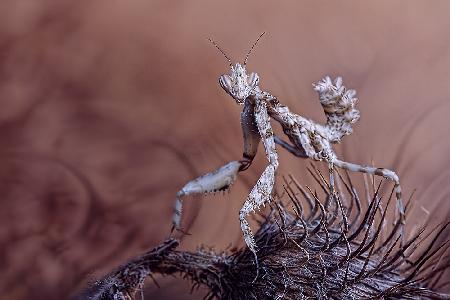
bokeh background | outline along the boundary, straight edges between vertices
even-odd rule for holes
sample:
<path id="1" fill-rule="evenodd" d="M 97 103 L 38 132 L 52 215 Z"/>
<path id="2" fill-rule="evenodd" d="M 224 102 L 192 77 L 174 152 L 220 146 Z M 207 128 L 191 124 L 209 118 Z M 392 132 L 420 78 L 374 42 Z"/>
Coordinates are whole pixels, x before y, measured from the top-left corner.
<path id="1" fill-rule="evenodd" d="M 186 181 L 242 156 L 242 141 L 239 120 L 240 107 L 223 92 L 217 82 L 218 75 L 229 71 L 227 61 L 206 39 L 212 36 L 234 60 L 240 61 L 260 32 L 268 31 L 249 59 L 248 70 L 259 72 L 261 87 L 270 91 L 295 112 L 323 122 L 324 116 L 311 84 L 326 75 L 343 75 L 346 86 L 357 89 L 361 116 L 353 134 L 337 147 L 338 154 L 349 161 L 393 168 L 399 173 L 406 196 L 417 189 L 414 199 L 415 212 L 408 225 L 412 229 L 428 218 L 433 225 L 450 219 L 450 1 L 423 1 L 189 1 L 123 0 L 31 1 L 1 0 L 0 9 L 0 296 L 5 299 L 68 299 L 78 294 L 87 284 L 127 259 L 163 241 L 169 234 L 174 195 Z M 211 197 L 195 198 L 185 201 L 184 224 L 192 235 L 183 240 L 182 249 L 193 249 L 202 243 L 221 249 L 243 245 L 237 215 L 249 188 L 264 168 L 264 156 L 259 154 L 252 168 L 241 176 L 231 192 Z M 147 283 L 146 299 L 199 299 L 204 293 L 203 289 L 189 294 L 189 284 L 173 278 L 158 278 L 161 289 Z M 281 150 L 281 174 L 292 173 L 305 184 L 311 182 L 305 171 L 306 163 Z"/>

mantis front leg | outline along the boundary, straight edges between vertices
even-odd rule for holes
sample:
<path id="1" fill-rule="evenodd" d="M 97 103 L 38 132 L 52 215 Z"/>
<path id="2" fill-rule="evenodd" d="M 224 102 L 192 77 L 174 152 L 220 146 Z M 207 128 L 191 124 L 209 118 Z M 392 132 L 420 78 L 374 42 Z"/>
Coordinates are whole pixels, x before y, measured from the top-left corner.
<path id="1" fill-rule="evenodd" d="M 275 172 L 278 167 L 278 156 L 276 151 L 272 128 L 271 129 L 270 121 L 265 102 L 256 99 L 256 104 L 254 114 L 259 133 L 262 139 L 269 164 L 266 168 L 248 196 L 243 206 L 240 211 L 240 218 L 241 228 L 243 232 L 245 242 L 249 248 L 255 255 L 256 259 L 256 244 L 254 240 L 254 237 L 248 222 L 245 218 L 247 216 L 263 205 L 271 200 L 275 179 Z"/>
<path id="2" fill-rule="evenodd" d="M 247 169 L 251 164 L 256 154 L 260 139 L 260 138 L 254 117 L 254 105 L 250 101 L 246 101 L 241 116 L 241 120 L 244 142 L 243 158 L 239 161 L 232 161 L 212 172 L 203 175 L 189 182 L 177 193 L 172 220 L 172 231 L 175 229 L 180 230 L 181 219 L 182 211 L 183 197 L 190 195 L 209 193 L 219 191 L 224 191 L 230 188 L 235 181 L 238 173 Z"/>
<path id="3" fill-rule="evenodd" d="M 182 198 L 188 195 L 208 193 L 227 190 L 232 185 L 236 179 L 237 174 L 242 165 L 242 163 L 238 161 L 231 161 L 217 170 L 203 175 L 189 182 L 177 193 L 172 222 L 172 231 L 175 229 L 180 230 L 181 217 L 182 213 Z"/>

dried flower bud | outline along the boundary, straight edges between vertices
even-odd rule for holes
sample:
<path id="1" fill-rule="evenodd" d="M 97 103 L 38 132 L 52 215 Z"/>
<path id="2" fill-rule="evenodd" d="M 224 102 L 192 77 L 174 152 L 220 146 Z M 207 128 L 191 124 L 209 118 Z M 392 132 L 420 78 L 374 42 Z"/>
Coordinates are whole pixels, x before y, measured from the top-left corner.
<path id="1" fill-rule="evenodd" d="M 450 299 L 450 295 L 433 291 L 433 286 L 450 264 L 439 256 L 445 251 L 446 242 L 437 246 L 438 238 L 444 231 L 447 225 L 440 227 L 434 237 L 423 237 L 425 229 L 421 230 L 400 247 L 401 221 L 396 219 L 383 238 L 381 233 L 386 230 L 386 212 L 392 208 L 391 197 L 383 204 L 379 193 L 380 183 L 367 208 L 363 210 L 357 193 L 349 178 L 345 180 L 340 176 L 339 186 L 345 186 L 346 193 L 340 190 L 336 197 L 327 193 L 321 202 L 315 192 L 308 193 L 292 176 L 285 186 L 284 198 L 289 200 L 288 205 L 282 203 L 282 199 L 277 199 L 268 213 L 260 215 L 264 218 L 255 236 L 258 250 L 259 267 L 257 271 L 252 251 L 246 247 L 233 253 L 218 252 L 204 248 L 195 253 L 175 250 L 179 243 L 171 238 L 156 248 L 120 267 L 93 286 L 87 293 L 89 299 L 133 299 L 135 293 L 141 289 L 145 278 L 150 274 L 172 274 L 179 273 L 193 281 L 194 287 L 201 284 L 210 288 L 207 298 L 232 299 Z M 426 249 L 417 254 L 417 244 L 428 242 Z M 316 179 L 325 188 L 326 181 Z M 303 194 L 304 199 L 297 199 L 297 194 Z M 316 170 L 317 178 L 321 177 L 320 171 Z"/>

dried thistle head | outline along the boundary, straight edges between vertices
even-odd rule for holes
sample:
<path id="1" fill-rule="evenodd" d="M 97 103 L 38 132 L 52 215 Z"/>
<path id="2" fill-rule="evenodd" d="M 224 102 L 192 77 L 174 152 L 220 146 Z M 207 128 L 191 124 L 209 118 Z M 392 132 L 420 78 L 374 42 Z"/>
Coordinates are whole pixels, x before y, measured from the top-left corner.
<path id="1" fill-rule="evenodd" d="M 413 234 L 400 247 L 401 221 L 396 219 L 391 225 L 387 220 L 387 213 L 392 207 L 392 195 L 383 198 L 379 193 L 381 183 L 374 192 L 367 207 L 363 209 L 357 192 L 350 179 L 339 176 L 338 197 L 329 196 L 327 183 L 319 171 L 315 169 L 310 171 L 325 193 L 323 199 L 310 189 L 304 188 L 291 176 L 284 178 L 284 190 L 266 213 L 262 213 L 255 239 L 258 246 L 259 274 L 255 281 L 256 268 L 253 253 L 246 247 L 232 253 L 218 252 L 208 249 L 202 249 L 196 252 L 176 251 L 179 241 L 170 239 L 154 249 L 118 268 L 96 284 L 86 294 L 88 299 L 134 299 L 134 294 L 142 289 L 145 278 L 154 274 L 179 274 L 192 280 L 193 286 L 204 285 L 210 289 L 207 299 L 419 299 L 450 299 L 450 295 L 437 292 L 435 288 L 442 275 L 450 265 L 450 259 L 444 258 L 447 242 L 437 244 L 448 223 L 429 231 L 424 228 Z M 427 244 L 424 250 L 417 250 L 420 243 Z"/>

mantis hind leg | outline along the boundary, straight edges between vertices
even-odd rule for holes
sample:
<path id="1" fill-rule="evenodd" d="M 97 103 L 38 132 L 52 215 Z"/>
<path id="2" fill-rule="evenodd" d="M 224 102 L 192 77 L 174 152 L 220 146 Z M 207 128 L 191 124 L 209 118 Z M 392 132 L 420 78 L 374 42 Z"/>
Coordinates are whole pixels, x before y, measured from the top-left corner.
<path id="1" fill-rule="evenodd" d="M 402 226 L 400 228 L 402 238 L 401 239 L 401 243 L 403 244 L 404 235 L 403 233 L 405 222 L 406 217 L 405 215 L 405 211 L 402 199 L 402 192 L 400 184 L 398 175 L 391 170 L 383 168 L 379 168 L 361 165 L 350 163 L 336 159 L 332 162 L 335 166 L 351 171 L 356 172 L 360 172 L 375 175 L 381 176 L 388 179 L 392 180 L 394 183 L 394 190 L 396 195 L 397 203 L 397 210 L 399 214 L 400 221 Z"/>

